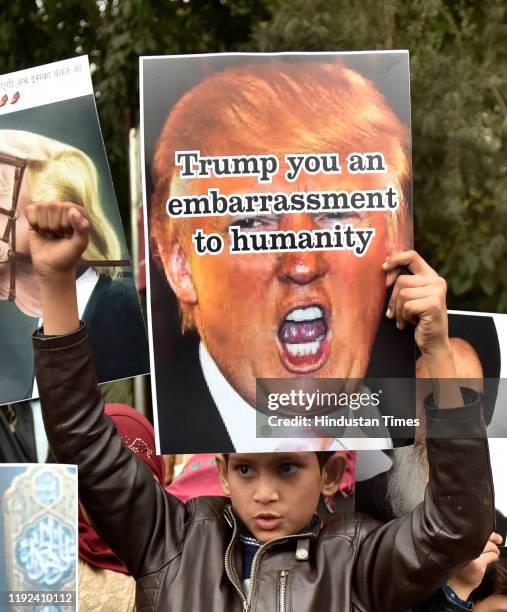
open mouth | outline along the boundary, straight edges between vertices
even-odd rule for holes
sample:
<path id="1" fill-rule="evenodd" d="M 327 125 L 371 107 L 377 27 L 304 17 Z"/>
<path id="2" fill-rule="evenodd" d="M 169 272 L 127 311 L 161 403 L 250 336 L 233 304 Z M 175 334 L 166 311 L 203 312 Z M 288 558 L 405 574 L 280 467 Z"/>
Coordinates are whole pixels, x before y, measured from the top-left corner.
<path id="1" fill-rule="evenodd" d="M 283 520 L 281 516 L 270 513 L 260 513 L 253 518 L 258 527 L 265 530 L 273 530 L 280 526 Z"/>
<path id="2" fill-rule="evenodd" d="M 328 316 L 324 308 L 318 304 L 312 304 L 307 306 L 294 308 L 287 313 L 280 326 L 278 333 L 279 348 L 281 353 L 281 358 L 288 370 L 299 373 L 310 372 L 321 367 L 329 354 L 329 335 Z"/>

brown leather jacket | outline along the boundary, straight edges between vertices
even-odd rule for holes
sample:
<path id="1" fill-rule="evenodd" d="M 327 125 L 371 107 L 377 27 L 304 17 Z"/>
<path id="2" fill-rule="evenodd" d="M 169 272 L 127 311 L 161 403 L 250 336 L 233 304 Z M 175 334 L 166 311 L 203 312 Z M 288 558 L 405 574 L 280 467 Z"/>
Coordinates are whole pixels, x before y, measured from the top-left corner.
<path id="1" fill-rule="evenodd" d="M 493 528 L 493 492 L 486 439 L 476 436 L 485 430 L 477 404 L 452 411 L 435 411 L 428 417 L 430 429 L 438 420 L 476 438 L 427 440 L 431 477 L 424 503 L 408 515 L 383 526 L 363 515 L 333 516 L 325 526 L 264 544 L 256 555 L 251 576 L 251 596 L 248 605 L 242 589 L 241 554 L 237 536 L 237 521 L 225 498 L 199 498 L 183 504 L 156 485 L 148 468 L 123 445 L 111 421 L 103 415 L 103 403 L 97 384 L 85 326 L 75 333 L 53 338 L 34 338 L 37 376 L 46 428 L 53 451 L 60 462 L 78 463 L 80 496 L 98 530 L 137 580 L 137 607 L 139 611 L 210 612 L 273 612 L 282 611 L 305 612 L 351 611 L 390 612 L 403 611 L 420 602 L 443 583 L 455 567 L 479 555 Z"/>

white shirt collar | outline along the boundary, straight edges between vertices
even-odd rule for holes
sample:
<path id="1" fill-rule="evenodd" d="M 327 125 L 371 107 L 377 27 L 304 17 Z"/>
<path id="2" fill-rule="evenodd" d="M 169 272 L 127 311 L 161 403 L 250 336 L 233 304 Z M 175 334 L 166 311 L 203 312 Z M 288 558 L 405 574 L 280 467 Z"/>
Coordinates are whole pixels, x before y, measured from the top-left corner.
<path id="1" fill-rule="evenodd" d="M 84 273 L 77 278 L 76 283 L 76 288 L 78 311 L 79 320 L 82 320 L 85 309 L 99 279 L 99 275 L 92 268 L 88 268 Z M 38 389 L 35 377 L 32 392 L 32 397 L 38 397 Z M 39 318 L 38 325 L 39 329 L 43 324 L 43 319 Z"/>
<path id="2" fill-rule="evenodd" d="M 212 397 L 216 405 L 233 444 L 237 452 L 270 452 L 276 450 L 277 440 L 269 438 L 256 438 L 256 414 L 255 409 L 243 399 L 225 378 L 202 342 L 199 347 L 199 357 L 204 377 Z"/>
<path id="3" fill-rule="evenodd" d="M 79 318 L 82 320 L 85 309 L 99 279 L 99 276 L 95 270 L 90 267 L 76 279 L 76 286 L 78 309 Z"/>
<path id="4" fill-rule="evenodd" d="M 199 358 L 205 380 L 211 395 L 223 421 L 236 452 L 270 452 L 284 450 L 315 450 L 314 439 L 310 438 L 256 438 L 256 410 L 243 399 L 225 378 L 202 342 L 199 347 Z M 392 442 L 390 438 L 368 438 L 358 428 L 357 437 L 337 438 L 332 441 L 326 450 L 362 450 L 375 451 L 371 453 L 359 453 L 356 462 L 356 480 L 363 480 L 371 477 L 390 468 L 392 461 L 383 453 L 377 451 L 392 448 Z"/>

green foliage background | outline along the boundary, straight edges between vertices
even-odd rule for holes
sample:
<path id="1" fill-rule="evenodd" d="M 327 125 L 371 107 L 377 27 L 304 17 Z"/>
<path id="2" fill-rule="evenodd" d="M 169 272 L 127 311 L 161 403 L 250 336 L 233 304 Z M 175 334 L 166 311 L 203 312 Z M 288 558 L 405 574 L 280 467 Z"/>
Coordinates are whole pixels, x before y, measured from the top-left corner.
<path id="1" fill-rule="evenodd" d="M 415 231 L 416 247 L 449 282 L 449 305 L 454 308 L 507 312 L 507 58 L 507 3 L 503 0 L 383 0 L 0 0 L 0 74 L 85 53 L 90 55 L 99 114 L 123 219 L 128 225 L 128 129 L 138 123 L 138 55 L 229 51 L 344 50 L 408 48 L 411 56 Z"/>

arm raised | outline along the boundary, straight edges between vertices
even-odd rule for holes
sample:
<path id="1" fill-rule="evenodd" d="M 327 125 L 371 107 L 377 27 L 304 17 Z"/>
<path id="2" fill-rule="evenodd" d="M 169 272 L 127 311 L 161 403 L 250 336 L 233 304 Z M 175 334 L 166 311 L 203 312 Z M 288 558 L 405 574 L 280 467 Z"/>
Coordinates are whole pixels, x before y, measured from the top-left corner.
<path id="1" fill-rule="evenodd" d="M 389 612 L 403 611 L 424 600 L 444 583 L 456 569 L 480 555 L 494 527 L 494 496 L 486 433 L 481 410 L 481 397 L 475 390 L 460 388 L 451 344 L 448 336 L 445 281 L 414 251 L 393 255 L 384 265 L 388 284 L 395 281 L 386 316 L 395 320 L 401 330 L 408 324 L 415 325 L 415 337 L 430 375 L 434 391 L 425 401 L 427 432 L 426 446 L 429 469 L 429 480 L 424 501 L 410 513 L 382 526 L 367 520 L 358 532 L 358 551 L 355 572 L 355 591 L 366 609 Z M 401 266 L 407 268 L 411 275 L 399 275 Z"/>
<path id="2" fill-rule="evenodd" d="M 75 285 L 76 265 L 87 245 L 90 226 L 83 209 L 73 204 L 51 202 L 28 206 L 27 217 L 32 229 L 30 245 L 33 266 L 40 279 L 43 311 L 44 335 L 35 334 L 34 339 L 36 372 L 45 426 L 51 448 L 59 462 L 78 464 L 80 497 L 99 533 L 136 578 L 159 569 L 179 553 L 187 519 L 186 507 L 163 490 L 155 481 L 148 467 L 125 447 L 111 420 L 104 415 L 104 403 L 98 388 L 87 328 L 79 323 Z"/>

